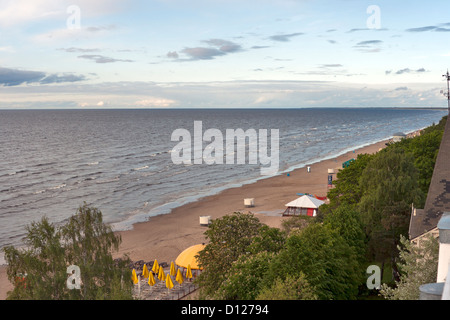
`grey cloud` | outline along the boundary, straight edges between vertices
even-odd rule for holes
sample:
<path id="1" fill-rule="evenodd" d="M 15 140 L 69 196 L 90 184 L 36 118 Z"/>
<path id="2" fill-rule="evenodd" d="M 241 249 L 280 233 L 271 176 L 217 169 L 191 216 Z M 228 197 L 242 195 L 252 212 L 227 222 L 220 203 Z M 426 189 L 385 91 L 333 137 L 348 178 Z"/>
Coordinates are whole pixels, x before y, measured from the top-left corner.
<path id="1" fill-rule="evenodd" d="M 327 40 L 328 42 L 332 44 L 336 44 L 337 42 L 334 40 Z"/>
<path id="2" fill-rule="evenodd" d="M 43 72 L 37 71 L 17 70 L 19 69 L 0 68 L 0 85 L 9 86 L 14 86 L 19 85 L 25 83 L 29 83 L 38 82 L 47 75 Z"/>
<path id="3" fill-rule="evenodd" d="M 394 74 L 399 75 L 405 74 L 418 73 L 422 73 L 427 72 L 427 70 L 423 68 L 420 68 L 415 70 L 408 68 L 403 68 L 405 69 L 401 69 L 395 72 Z M 384 72 L 387 75 L 392 74 L 393 72 L 392 70 L 388 70 Z"/>
<path id="4" fill-rule="evenodd" d="M 1 68 L 0 66 L 0 85 L 7 86 L 15 86 L 20 85 L 26 83 L 32 83 L 49 84 L 54 83 L 73 82 L 86 80 L 85 75 L 78 75 L 70 74 L 66 73 L 62 75 L 54 74 L 47 74 L 44 72 L 39 71 L 17 70 L 19 69 Z"/>
<path id="5" fill-rule="evenodd" d="M 283 34 L 279 35 L 275 35 L 268 37 L 272 40 L 282 42 L 286 42 L 290 41 L 290 38 L 301 35 L 305 34 L 300 32 L 299 33 Z"/>
<path id="6" fill-rule="evenodd" d="M 446 28 L 442 28 L 441 27 L 437 28 L 433 31 L 438 32 L 450 32 L 450 29 Z"/>
<path id="7" fill-rule="evenodd" d="M 175 51 L 171 51 L 173 52 L 168 52 L 166 56 L 169 58 L 179 59 L 178 58 L 179 56 L 177 52 Z"/>
<path id="8" fill-rule="evenodd" d="M 55 74 L 51 74 L 40 80 L 41 85 L 42 84 L 57 83 L 70 82 L 74 82 L 86 80 L 85 76 L 83 75 L 65 74 L 61 75 Z"/>
<path id="9" fill-rule="evenodd" d="M 424 32 L 434 30 L 438 27 L 435 26 L 427 26 L 423 27 L 415 28 L 406 29 L 407 32 Z"/>
<path id="10" fill-rule="evenodd" d="M 270 46 L 252 46 L 251 49 L 261 49 L 270 48 Z"/>
<path id="11" fill-rule="evenodd" d="M 385 28 L 374 29 L 370 28 L 356 28 L 352 29 L 346 32 L 349 33 L 350 33 L 362 31 L 386 31 L 389 29 Z"/>
<path id="12" fill-rule="evenodd" d="M 366 41 L 362 41 L 356 44 L 358 45 L 355 46 L 369 46 L 373 45 L 380 44 L 384 41 L 378 40 L 370 40 Z"/>
<path id="13" fill-rule="evenodd" d="M 81 48 L 71 47 L 69 48 L 61 48 L 57 49 L 60 50 L 68 52 L 80 52 L 84 53 L 89 52 L 97 52 L 101 50 L 97 48 Z"/>
<path id="14" fill-rule="evenodd" d="M 208 40 L 202 41 L 210 45 L 218 47 L 220 51 L 227 53 L 230 53 L 239 51 L 242 49 L 241 46 L 233 42 L 221 39 L 212 39 Z"/>
<path id="15" fill-rule="evenodd" d="M 134 62 L 134 60 L 122 59 L 117 59 L 104 56 L 100 55 L 81 55 L 77 57 L 79 58 L 86 59 L 94 61 L 96 63 L 104 63 L 123 62 Z"/>
<path id="16" fill-rule="evenodd" d="M 374 53 L 382 51 L 380 50 L 382 49 L 378 46 L 380 45 L 384 42 L 380 40 L 368 40 L 366 41 L 362 41 L 357 43 L 354 47 L 355 48 L 360 51 L 362 52 L 369 53 Z"/>
<path id="17" fill-rule="evenodd" d="M 404 91 L 408 90 L 408 87 L 399 87 L 395 88 L 395 91 Z"/>
<path id="18" fill-rule="evenodd" d="M 217 56 L 221 56 L 226 54 L 226 53 L 214 48 L 194 47 L 196 48 L 186 48 L 181 51 L 181 52 L 186 54 L 187 55 L 193 60 L 210 60 Z"/>
<path id="19" fill-rule="evenodd" d="M 332 68 L 343 67 L 343 65 L 341 64 L 324 64 L 320 66 L 322 67 L 320 68 Z"/>
<path id="20" fill-rule="evenodd" d="M 180 51 L 185 54 L 190 58 L 186 61 L 201 60 L 210 60 L 216 57 L 238 52 L 242 50 L 242 46 L 238 44 L 231 41 L 220 39 L 211 39 L 202 41 L 203 42 L 211 46 L 212 47 L 187 47 Z"/>
<path id="21" fill-rule="evenodd" d="M 116 29 L 116 26 L 114 25 L 110 25 L 106 26 L 95 27 L 97 26 L 90 27 L 88 27 L 85 29 L 89 32 L 98 32 L 104 30 L 112 30 Z"/>
<path id="22" fill-rule="evenodd" d="M 450 32 L 450 29 L 446 28 L 443 28 L 446 26 L 450 26 L 450 23 L 442 23 L 444 24 L 439 24 L 439 26 L 427 26 L 415 28 L 406 29 L 405 31 L 408 32 L 416 32 L 414 33 L 421 32 L 426 32 L 430 31 L 439 32 Z M 442 27 L 443 25 L 444 27 Z"/>

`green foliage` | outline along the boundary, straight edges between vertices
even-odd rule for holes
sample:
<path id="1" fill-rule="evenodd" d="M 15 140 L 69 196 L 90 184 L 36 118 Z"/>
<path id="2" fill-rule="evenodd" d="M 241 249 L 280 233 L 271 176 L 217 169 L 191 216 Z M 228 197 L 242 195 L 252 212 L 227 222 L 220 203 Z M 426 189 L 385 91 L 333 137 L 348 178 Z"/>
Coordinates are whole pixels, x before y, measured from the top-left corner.
<path id="1" fill-rule="evenodd" d="M 303 229 L 315 221 L 314 217 L 308 216 L 304 216 L 298 215 L 300 216 L 292 216 L 282 221 L 282 230 L 286 232 L 286 234 L 290 234 L 293 232 L 295 232 Z"/>
<path id="2" fill-rule="evenodd" d="M 370 154 L 360 154 L 354 162 L 349 166 L 341 170 L 337 174 L 337 179 L 334 183 L 334 188 L 329 191 L 327 196 L 330 201 L 330 203 L 321 206 L 319 220 L 322 220 L 323 216 L 342 205 L 350 207 L 355 206 L 358 204 L 362 196 L 362 190 L 359 181 L 363 171 L 367 165 L 375 156 Z"/>
<path id="3" fill-rule="evenodd" d="M 439 243 L 437 239 L 431 236 L 422 240 L 420 245 L 414 245 L 406 238 L 402 236 L 400 240 L 399 253 L 399 257 L 401 261 L 399 265 L 401 276 L 400 281 L 396 283 L 396 287 L 392 288 L 383 283 L 380 293 L 384 298 L 391 300 L 418 300 L 419 296 L 419 287 L 424 284 L 428 283 L 432 283 L 436 281 L 437 273 L 439 250 Z"/>
<path id="4" fill-rule="evenodd" d="M 121 241 L 102 221 L 102 214 L 98 209 L 89 207 L 85 205 L 79 208 L 76 214 L 70 218 L 69 222 L 58 227 L 52 224 L 44 217 L 39 223 L 33 222 L 27 229 L 27 234 L 25 240 L 26 249 L 18 249 L 12 246 L 4 248 L 5 256 L 8 266 L 8 279 L 14 283 L 18 275 L 25 275 L 25 286 L 17 285 L 7 298 L 12 299 L 58 300 L 63 299 L 131 299 L 131 273 L 127 266 L 129 259 L 125 258 L 115 264 L 111 255 L 111 251 L 118 248 Z M 67 269 L 71 265 L 79 266 L 81 273 L 81 289 L 69 290 L 66 283 L 68 278 Z"/>
<path id="5" fill-rule="evenodd" d="M 354 251 L 357 261 L 360 265 L 357 270 L 362 270 L 362 267 L 366 261 L 365 262 L 366 244 L 366 239 L 360 213 L 350 206 L 341 206 L 326 216 L 323 223 L 325 225 L 336 231 L 347 243 Z"/>
<path id="6" fill-rule="evenodd" d="M 196 281 L 201 285 L 201 292 L 203 297 L 213 296 L 222 283 L 226 278 L 228 272 L 233 262 L 237 260 L 242 255 L 248 253 L 248 247 L 252 244 L 253 238 L 257 236 L 262 226 L 261 223 L 254 215 L 237 212 L 227 215 L 219 219 L 215 219 L 209 226 L 205 233 L 208 243 L 203 250 L 199 252 L 198 258 L 199 264 L 204 270 Z"/>
<path id="7" fill-rule="evenodd" d="M 300 272 L 298 277 L 289 275 L 284 280 L 280 278 L 276 279 L 274 283 L 271 287 L 264 288 L 258 295 L 255 300 L 317 300 L 318 298 L 315 292 L 315 288 L 310 285 L 304 274 Z"/>
<path id="8" fill-rule="evenodd" d="M 228 300 L 254 300 L 265 283 L 264 278 L 267 271 L 267 267 L 274 255 L 274 253 L 263 251 L 252 255 L 243 255 L 236 261 L 232 265 L 227 273 L 227 278 L 220 286 L 215 295 L 216 298 Z"/>
<path id="9" fill-rule="evenodd" d="M 311 286 L 315 287 L 315 292 L 319 299 L 351 299 L 356 297 L 358 285 L 362 282 L 360 273 L 354 271 L 358 269 L 357 259 L 354 251 L 344 239 L 335 230 L 321 224 L 312 224 L 296 234 L 292 234 L 287 240 L 285 249 L 278 254 L 272 261 L 269 266 L 267 280 L 269 284 L 275 283 L 276 279 L 280 279 L 284 280 L 288 276 L 299 277 L 302 272 Z"/>
<path id="10" fill-rule="evenodd" d="M 414 158 L 414 164 L 418 171 L 418 182 L 419 186 L 425 195 L 427 194 L 437 156 L 442 138 L 445 125 L 447 120 L 447 115 L 436 125 L 433 125 L 423 130 L 422 134 L 414 138 L 404 139 L 401 141 L 390 145 L 389 148 L 403 149 L 406 153 L 411 153 Z M 422 203 L 417 203 L 415 207 L 423 207 L 424 202 Z"/>
<path id="11" fill-rule="evenodd" d="M 418 185 L 417 178 L 417 170 L 414 165 L 414 160 L 412 155 L 400 149 L 394 148 L 382 150 L 367 165 L 362 174 L 360 180 L 360 185 L 364 194 L 361 199 L 358 207 L 362 217 L 370 242 L 369 244 L 377 256 L 382 256 L 387 253 L 394 257 L 396 253 L 395 249 L 401 234 L 407 234 L 410 217 L 410 208 L 412 203 L 420 203 L 423 198 L 423 194 Z"/>

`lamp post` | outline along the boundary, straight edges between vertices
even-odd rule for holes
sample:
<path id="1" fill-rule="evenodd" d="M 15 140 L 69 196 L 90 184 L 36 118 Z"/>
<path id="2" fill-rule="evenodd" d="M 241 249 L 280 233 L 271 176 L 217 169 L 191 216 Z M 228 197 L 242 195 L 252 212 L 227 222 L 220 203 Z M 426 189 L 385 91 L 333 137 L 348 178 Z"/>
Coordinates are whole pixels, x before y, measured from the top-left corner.
<path id="1" fill-rule="evenodd" d="M 446 92 L 443 94 L 447 97 L 448 103 L 448 110 L 450 115 L 450 75 L 448 70 L 447 69 L 447 73 L 442 76 L 445 77 L 447 82 L 447 92 Z"/>

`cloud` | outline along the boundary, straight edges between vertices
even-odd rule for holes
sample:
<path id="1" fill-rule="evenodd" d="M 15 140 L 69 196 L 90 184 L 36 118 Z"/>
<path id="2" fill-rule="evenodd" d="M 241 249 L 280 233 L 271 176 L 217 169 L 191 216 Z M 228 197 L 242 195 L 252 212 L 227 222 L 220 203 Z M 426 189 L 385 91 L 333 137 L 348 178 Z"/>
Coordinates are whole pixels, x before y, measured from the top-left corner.
<path id="1" fill-rule="evenodd" d="M 43 72 L 37 71 L 17 70 L 19 69 L 0 68 L 0 85 L 9 86 L 14 86 L 19 85 L 25 83 L 29 83 L 38 82 L 47 75 Z"/>
<path id="2" fill-rule="evenodd" d="M 69 82 L 76 82 L 86 80 L 86 77 L 83 75 L 65 74 L 61 75 L 55 74 L 51 74 L 38 81 L 42 84 L 58 83 Z"/>
<path id="3" fill-rule="evenodd" d="M 415 70 L 408 68 L 403 68 L 405 69 L 400 69 L 397 71 L 393 73 L 393 71 L 391 70 L 386 70 L 385 73 L 387 75 L 393 74 L 397 75 L 408 74 L 415 74 L 427 72 L 428 71 L 424 68 L 420 68 Z"/>
<path id="4" fill-rule="evenodd" d="M 190 60 L 209 60 L 213 59 L 217 56 L 221 56 L 227 54 L 219 50 L 214 48 L 196 47 L 194 48 L 186 48 L 181 51 L 183 53 L 187 55 L 192 59 Z"/>
<path id="5" fill-rule="evenodd" d="M 320 66 L 322 67 L 320 68 L 332 68 L 343 67 L 343 65 L 341 64 L 324 64 Z"/>
<path id="6" fill-rule="evenodd" d="M 41 21 L 56 20 L 65 21 L 69 15 L 67 12 L 68 7 L 72 5 L 74 1 L 68 0 L 62 0 L 58 1 L 52 0 L 16 0 L 12 1 L 0 1 L 0 25 L 6 27 L 10 27 L 31 22 Z M 76 4 L 80 9 L 82 17 L 96 17 L 126 9 L 125 1 L 117 0 L 77 0 Z"/>
<path id="7" fill-rule="evenodd" d="M 158 98 L 151 97 L 145 99 L 136 101 L 134 104 L 136 107 L 145 108 L 166 108 L 171 106 L 177 102 L 175 101 L 170 99 Z"/>
<path id="8" fill-rule="evenodd" d="M 96 63 L 105 63 L 124 62 L 134 62 L 134 60 L 122 59 L 117 59 L 100 55 L 81 55 L 77 57 L 79 58 L 86 59 L 94 61 Z"/>
<path id="9" fill-rule="evenodd" d="M 402 87 L 398 87 L 393 90 L 397 91 L 404 91 L 408 90 L 408 87 L 404 86 Z"/>
<path id="10" fill-rule="evenodd" d="M 274 41 L 285 42 L 291 41 L 289 40 L 293 37 L 294 37 L 305 34 L 303 33 L 300 32 L 296 33 L 287 34 L 275 35 L 271 36 L 268 38 Z"/>
<path id="11" fill-rule="evenodd" d="M 81 81 L 86 80 L 85 75 L 78 75 L 70 74 L 66 73 L 61 75 L 55 74 L 46 74 L 45 72 L 24 70 L 5 68 L 0 67 L 0 85 L 5 86 L 17 86 L 23 84 L 29 84 L 33 83 L 46 84 L 56 83 L 73 82 Z"/>
<path id="12" fill-rule="evenodd" d="M 404 30 L 407 32 L 424 32 L 434 30 L 438 27 L 434 26 L 424 26 L 426 27 L 412 28 Z"/>
<path id="13" fill-rule="evenodd" d="M 227 40 L 219 39 L 212 39 L 208 40 L 202 41 L 210 45 L 218 47 L 218 49 L 222 52 L 228 53 L 237 52 L 241 50 L 242 49 L 240 45 Z"/>
<path id="14" fill-rule="evenodd" d="M 252 46 L 251 49 L 261 49 L 270 48 L 270 46 Z"/>
<path id="15" fill-rule="evenodd" d="M 60 48 L 56 50 L 61 50 L 67 52 L 80 52 L 84 53 L 89 52 L 97 52 L 101 50 L 97 48 L 81 48 L 72 47 L 68 48 Z"/>
<path id="16" fill-rule="evenodd" d="M 209 47 L 187 47 L 180 51 L 189 57 L 188 61 L 197 60 L 210 60 L 216 58 L 214 57 L 223 56 L 227 54 L 234 53 L 242 51 L 242 47 L 238 44 L 227 40 L 219 39 L 210 39 L 201 41 L 211 46 Z M 171 54 L 171 57 L 175 58 L 175 55 Z M 169 53 L 167 56 L 169 57 Z"/>
<path id="17" fill-rule="evenodd" d="M 173 52 L 168 52 L 166 56 L 169 58 L 171 58 L 178 59 L 179 57 L 178 53 L 175 51 L 171 51 Z"/>
<path id="18" fill-rule="evenodd" d="M 384 42 L 380 40 L 365 40 L 367 41 L 362 41 L 357 43 L 354 47 L 355 48 L 362 52 L 370 53 L 379 52 L 381 51 L 381 48 L 378 46 L 380 45 Z"/>
<path id="19" fill-rule="evenodd" d="M 406 29 L 405 31 L 415 33 L 432 31 L 437 32 L 450 32 L 450 29 L 441 27 L 444 26 L 450 26 L 450 24 L 448 23 L 443 23 L 445 24 L 441 24 L 441 26 L 427 26 L 415 28 Z"/>
<path id="20" fill-rule="evenodd" d="M 352 29 L 346 32 L 349 33 L 350 33 L 362 31 L 386 31 L 389 29 L 385 28 L 374 29 L 372 28 L 356 28 Z"/>

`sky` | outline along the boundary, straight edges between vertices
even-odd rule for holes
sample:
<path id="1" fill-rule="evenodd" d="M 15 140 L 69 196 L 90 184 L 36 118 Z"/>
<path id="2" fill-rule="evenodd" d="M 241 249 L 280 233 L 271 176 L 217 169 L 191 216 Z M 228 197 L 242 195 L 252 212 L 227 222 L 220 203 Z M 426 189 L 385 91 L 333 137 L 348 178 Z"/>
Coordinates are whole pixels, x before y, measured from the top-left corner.
<path id="1" fill-rule="evenodd" d="M 0 109 L 59 108 L 246 108 L 357 107 L 443 107 L 447 105 L 441 90 L 446 90 L 444 74 L 450 66 L 450 2 L 446 0 L 429 1 L 382 0 L 151 0 L 0 0 Z"/>

